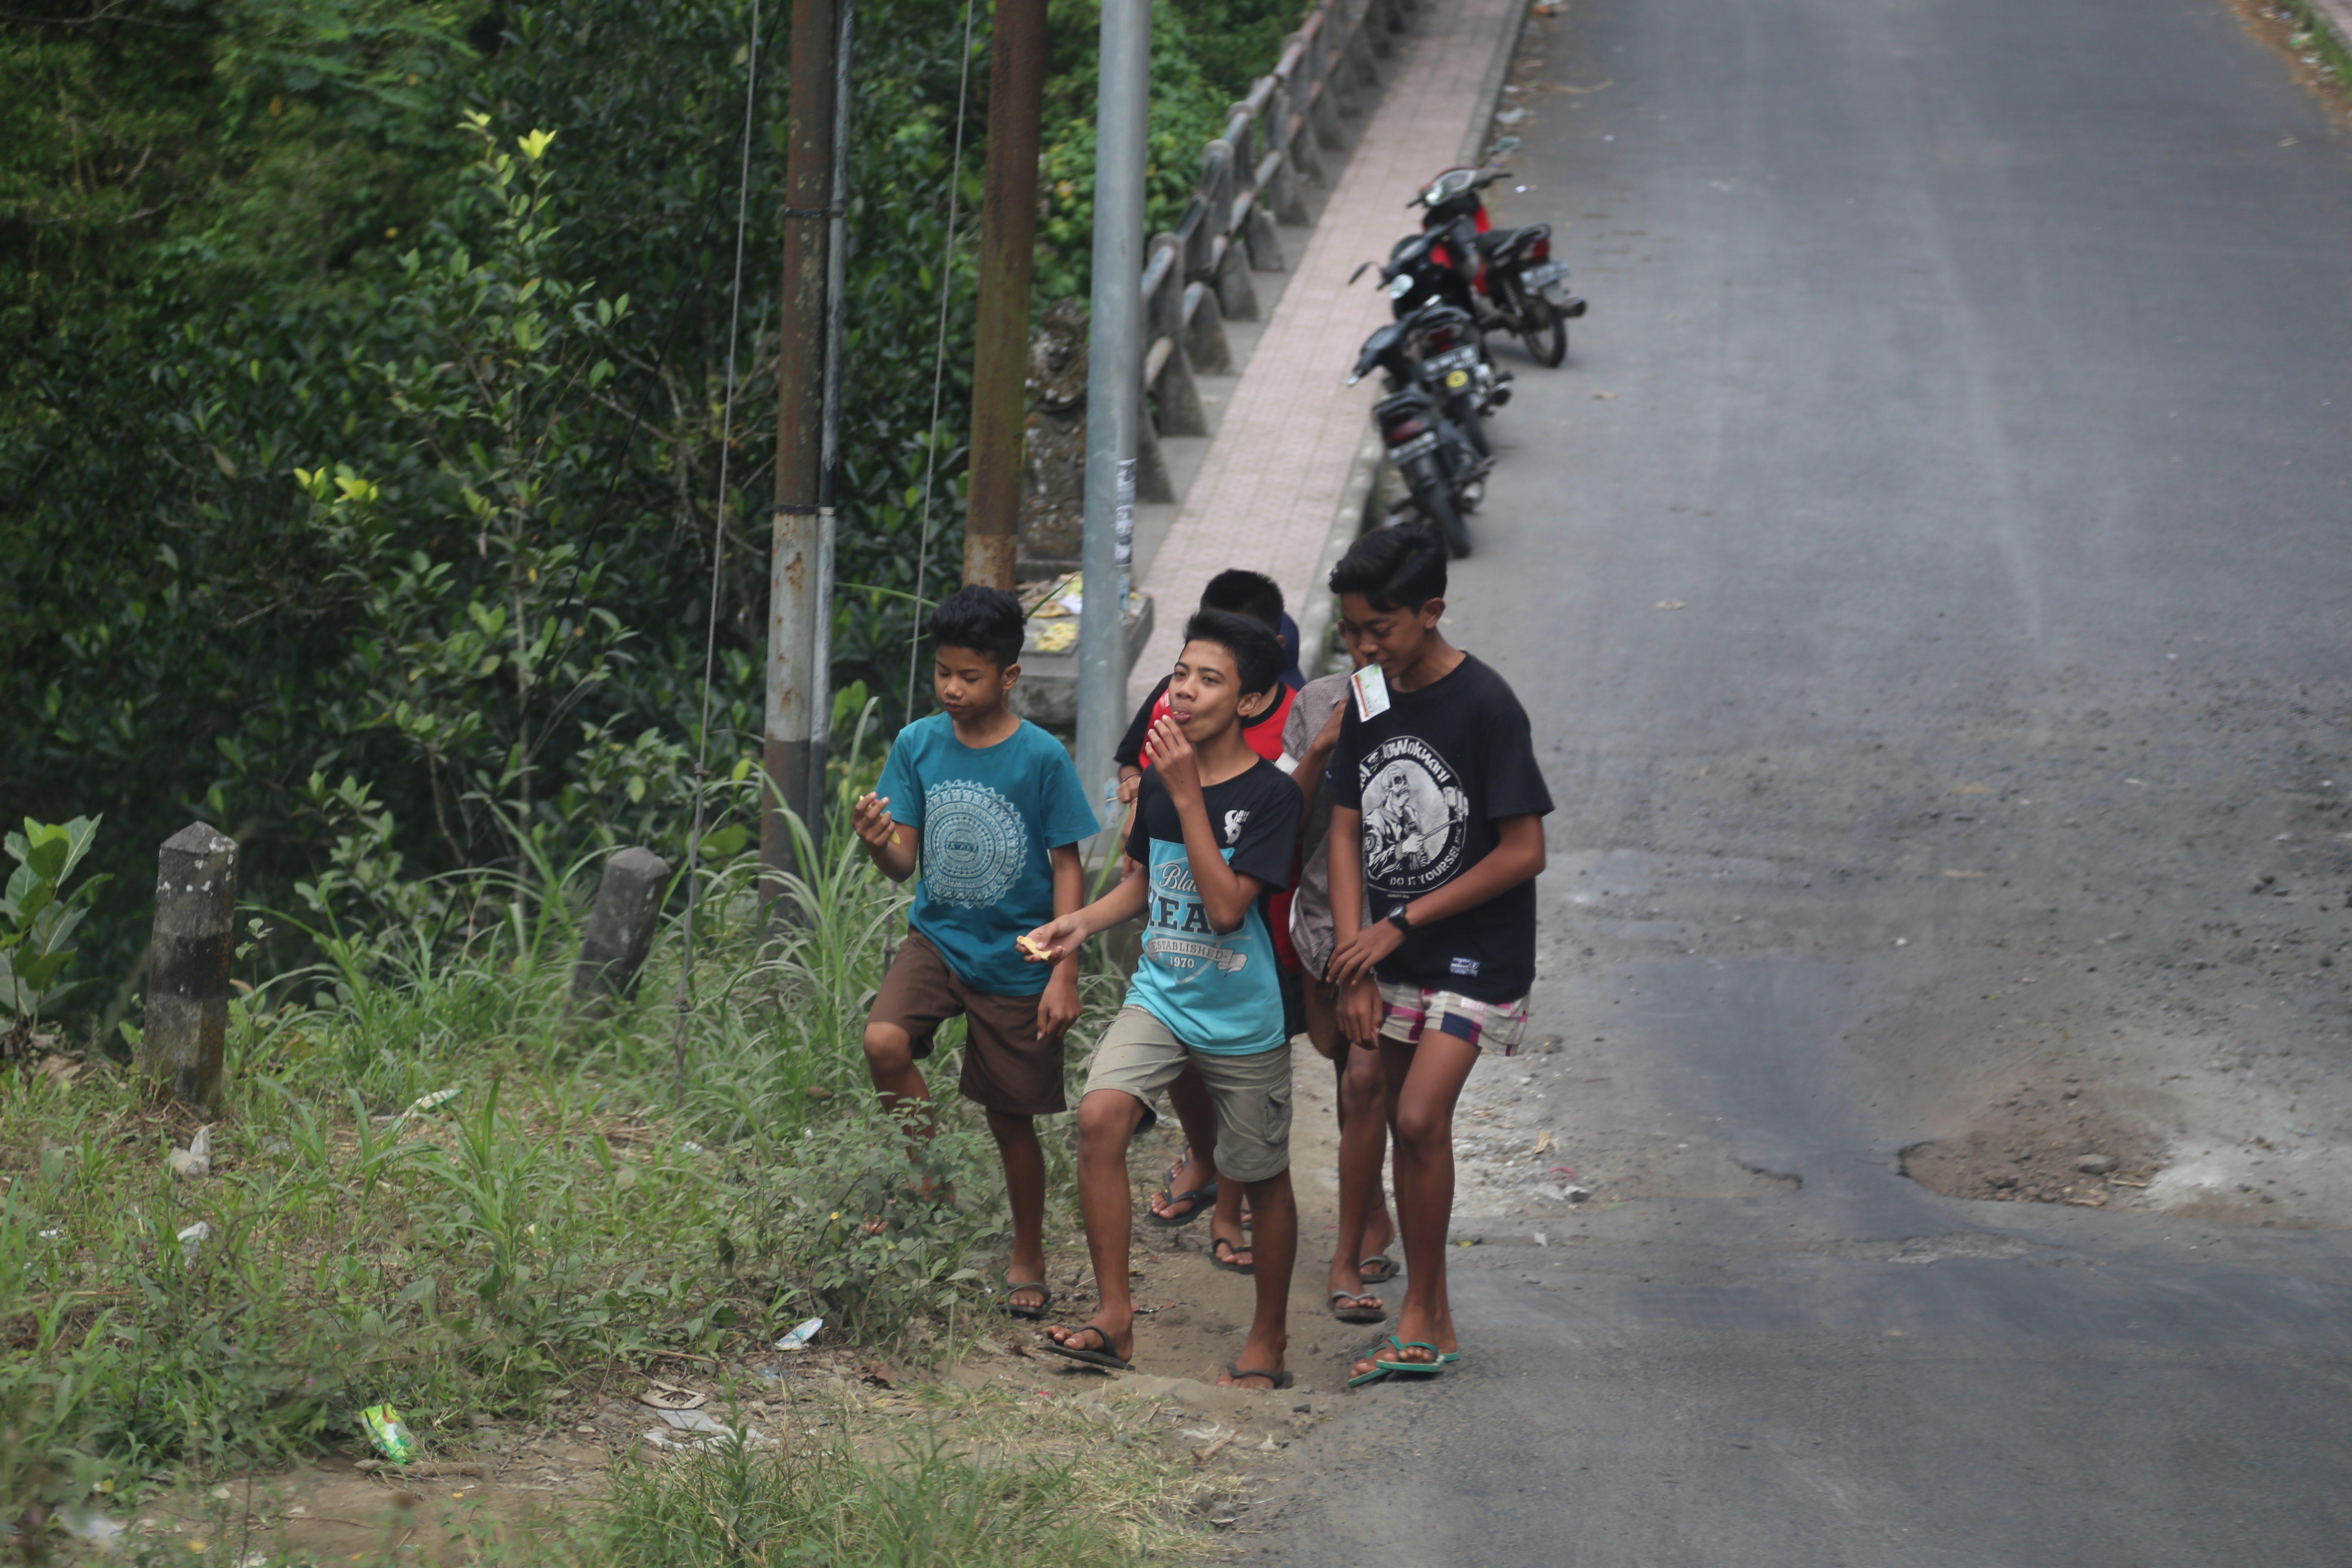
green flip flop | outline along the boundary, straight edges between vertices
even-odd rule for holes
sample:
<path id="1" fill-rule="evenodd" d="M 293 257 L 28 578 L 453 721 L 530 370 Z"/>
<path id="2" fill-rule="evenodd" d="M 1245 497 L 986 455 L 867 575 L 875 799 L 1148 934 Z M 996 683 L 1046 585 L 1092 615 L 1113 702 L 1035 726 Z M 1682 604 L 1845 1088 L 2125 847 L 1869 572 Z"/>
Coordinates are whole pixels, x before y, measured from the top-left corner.
<path id="1" fill-rule="evenodd" d="M 1387 1342 L 1400 1352 L 1415 1347 L 1431 1351 L 1433 1360 L 1426 1362 L 1389 1361 L 1376 1358 L 1375 1366 L 1386 1373 L 1422 1375 L 1434 1375 L 1442 1372 L 1444 1365 L 1435 1346 L 1424 1342 L 1401 1342 L 1392 1334 Z"/>
<path id="2" fill-rule="evenodd" d="M 1374 1358 L 1375 1363 L 1374 1370 L 1352 1376 L 1348 1381 L 1348 1386 L 1353 1388 L 1384 1379 L 1389 1375 L 1388 1372 L 1379 1366 L 1377 1357 L 1383 1349 L 1393 1346 L 1401 1352 L 1403 1344 L 1392 1334 L 1359 1352 L 1355 1359 Z"/>

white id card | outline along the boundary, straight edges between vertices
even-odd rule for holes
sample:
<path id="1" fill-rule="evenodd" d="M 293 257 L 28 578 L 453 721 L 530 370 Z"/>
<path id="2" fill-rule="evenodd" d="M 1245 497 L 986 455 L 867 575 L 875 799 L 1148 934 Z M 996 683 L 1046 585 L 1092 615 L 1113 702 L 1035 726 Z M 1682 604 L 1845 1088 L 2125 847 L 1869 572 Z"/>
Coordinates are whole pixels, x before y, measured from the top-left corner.
<path id="1" fill-rule="evenodd" d="M 1351 674 L 1350 686 L 1359 721 L 1367 721 L 1387 711 L 1391 703 L 1381 667 L 1376 664 L 1368 664 Z"/>

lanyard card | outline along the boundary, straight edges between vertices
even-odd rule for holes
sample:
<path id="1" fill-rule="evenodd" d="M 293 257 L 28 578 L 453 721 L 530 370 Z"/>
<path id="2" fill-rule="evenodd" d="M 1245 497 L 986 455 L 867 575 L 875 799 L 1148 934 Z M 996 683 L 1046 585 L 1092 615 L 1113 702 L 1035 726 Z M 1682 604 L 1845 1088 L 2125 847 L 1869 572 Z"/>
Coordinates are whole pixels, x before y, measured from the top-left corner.
<path id="1" fill-rule="evenodd" d="M 1381 667 L 1376 664 L 1367 664 L 1350 676 L 1350 688 L 1359 721 L 1367 721 L 1387 711 L 1391 705 L 1391 700 Z"/>

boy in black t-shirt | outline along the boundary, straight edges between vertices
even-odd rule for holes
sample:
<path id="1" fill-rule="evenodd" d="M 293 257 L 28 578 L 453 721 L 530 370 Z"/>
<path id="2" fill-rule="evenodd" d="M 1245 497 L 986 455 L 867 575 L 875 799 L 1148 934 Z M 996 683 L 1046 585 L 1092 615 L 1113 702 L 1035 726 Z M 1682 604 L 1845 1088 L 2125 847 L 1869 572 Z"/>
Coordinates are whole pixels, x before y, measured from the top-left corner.
<path id="1" fill-rule="evenodd" d="M 1350 649 L 1378 668 L 1388 707 L 1365 718 L 1350 700 L 1330 770 L 1329 895 L 1338 945 L 1326 973 L 1340 989 L 1341 1027 L 1356 1047 L 1380 1050 L 1394 1145 L 1395 1189 L 1409 1277 L 1396 1332 L 1354 1364 L 1351 1385 L 1391 1373 L 1434 1374 L 1459 1354 L 1445 1289 L 1444 1258 L 1454 1185 L 1452 1111 L 1480 1053 L 1515 1054 L 1521 1037 L 1535 964 L 1535 879 L 1546 867 L 1541 819 L 1553 807 L 1534 755 L 1526 712 L 1500 676 L 1443 637 L 1447 555 L 1436 535 L 1419 526 L 1380 531 L 1361 538 L 1329 575 Z"/>

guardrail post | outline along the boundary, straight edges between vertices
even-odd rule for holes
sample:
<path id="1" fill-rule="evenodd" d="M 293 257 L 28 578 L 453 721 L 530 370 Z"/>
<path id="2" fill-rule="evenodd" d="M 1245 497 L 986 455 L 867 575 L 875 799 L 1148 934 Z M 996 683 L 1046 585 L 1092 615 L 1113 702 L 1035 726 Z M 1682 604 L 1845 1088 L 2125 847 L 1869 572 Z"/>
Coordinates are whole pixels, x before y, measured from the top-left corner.
<path id="1" fill-rule="evenodd" d="M 1231 351 L 1222 329 L 1222 306 L 1217 293 L 1207 279 L 1188 284 L 1184 292 L 1185 330 L 1183 339 L 1193 369 L 1209 374 L 1228 374 L 1234 369 Z"/>
<path id="2" fill-rule="evenodd" d="M 1137 422 L 1137 475 L 1136 492 L 1138 500 L 1164 504 L 1175 504 L 1179 499 L 1159 442 L 1158 432 L 1147 400 Z"/>
<path id="3" fill-rule="evenodd" d="M 606 862 L 584 931 L 572 984 L 571 1005 L 575 1016 L 595 1016 L 610 997 L 632 995 L 651 947 L 662 904 L 669 886 L 671 868 L 661 857 L 640 846 L 621 849 Z"/>
<path id="4" fill-rule="evenodd" d="M 230 985 L 238 847 L 234 840 L 198 822 L 166 839 L 160 851 L 145 1018 L 136 1061 L 140 1077 L 168 1087 L 176 1100 L 212 1112 L 219 1108 Z"/>

